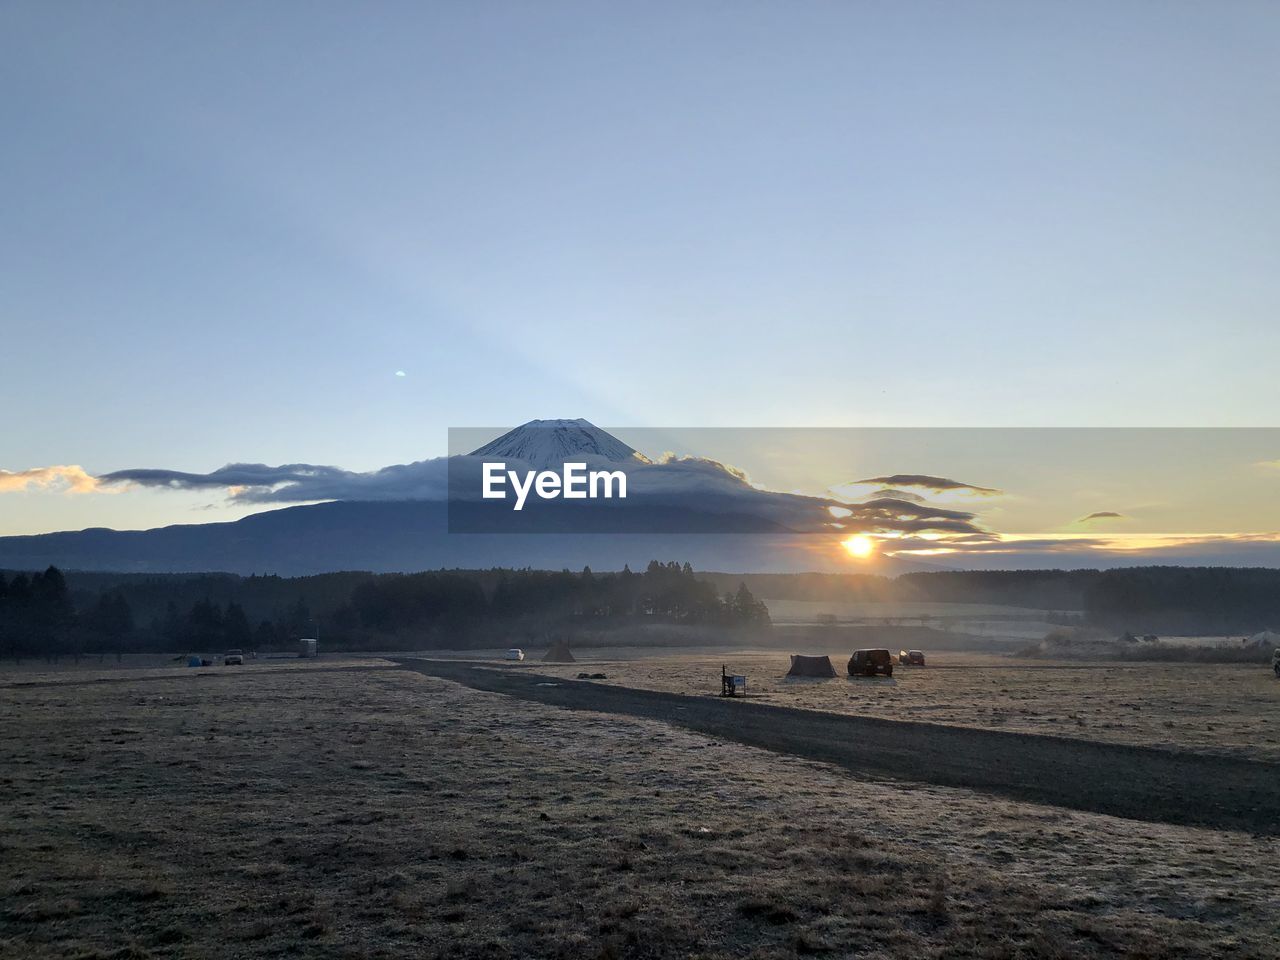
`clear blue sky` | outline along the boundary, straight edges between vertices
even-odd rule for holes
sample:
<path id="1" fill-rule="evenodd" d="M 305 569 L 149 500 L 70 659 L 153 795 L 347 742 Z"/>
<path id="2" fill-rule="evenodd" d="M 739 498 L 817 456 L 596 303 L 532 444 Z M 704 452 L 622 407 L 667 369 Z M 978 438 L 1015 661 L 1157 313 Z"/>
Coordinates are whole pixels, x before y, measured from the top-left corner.
<path id="1" fill-rule="evenodd" d="M 365 470 L 445 453 L 446 427 L 582 416 L 605 425 L 1274 425 L 1280 401 L 1280 123 L 1280 4 L 1240 2 L 917 3 L 57 3 L 7 1 L 0 9 L 0 397 L 4 410 L 0 469 L 79 463 L 93 474 L 143 465 L 204 472 L 229 461 L 314 462 Z M 0 497 L 0 531 L 87 525 L 89 506 L 60 493 Z M 181 497 L 149 492 L 95 507 L 98 522 L 128 526 L 201 519 Z"/>

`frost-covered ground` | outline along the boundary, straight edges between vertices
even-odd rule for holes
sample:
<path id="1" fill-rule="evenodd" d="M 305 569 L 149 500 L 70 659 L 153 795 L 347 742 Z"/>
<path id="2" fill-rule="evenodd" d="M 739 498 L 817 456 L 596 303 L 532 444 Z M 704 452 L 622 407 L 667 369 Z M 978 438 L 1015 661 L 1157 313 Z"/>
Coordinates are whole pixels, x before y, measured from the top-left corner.
<path id="1" fill-rule="evenodd" d="M 268 668 L 228 671 L 4 688 L 0 703 L 0 842 L 6 865 L 0 955 L 18 957 L 791 957 L 803 954 L 879 957 L 1272 957 L 1280 888 L 1277 841 L 1241 834 L 1143 823 L 1000 800 L 963 790 L 868 781 L 819 764 L 713 740 L 657 722 L 545 707 L 394 669 L 306 670 Z"/>

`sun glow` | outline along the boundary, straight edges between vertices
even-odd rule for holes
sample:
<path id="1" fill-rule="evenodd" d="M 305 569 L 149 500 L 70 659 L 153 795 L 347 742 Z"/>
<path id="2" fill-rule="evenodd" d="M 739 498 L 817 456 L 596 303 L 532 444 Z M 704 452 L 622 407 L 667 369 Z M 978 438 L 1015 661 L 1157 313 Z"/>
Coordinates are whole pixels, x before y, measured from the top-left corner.
<path id="1" fill-rule="evenodd" d="M 875 541 L 870 537 L 863 535 L 854 535 L 842 541 L 842 545 L 849 554 L 855 558 L 864 559 L 869 557 L 875 552 Z"/>

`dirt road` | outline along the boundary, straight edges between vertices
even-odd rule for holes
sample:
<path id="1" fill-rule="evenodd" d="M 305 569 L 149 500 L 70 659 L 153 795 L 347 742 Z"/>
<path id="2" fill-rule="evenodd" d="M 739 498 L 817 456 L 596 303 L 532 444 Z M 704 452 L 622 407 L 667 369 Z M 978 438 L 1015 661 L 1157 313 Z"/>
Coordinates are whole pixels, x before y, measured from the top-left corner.
<path id="1" fill-rule="evenodd" d="M 814 760 L 836 764 L 861 774 L 975 789 L 1017 799 L 1144 820 L 1280 835 L 1280 764 L 1026 734 L 848 716 L 737 701 L 622 688 L 464 662 L 404 658 L 398 661 L 408 668 L 479 689 L 574 710 L 589 710 L 662 720 L 709 735 Z"/>

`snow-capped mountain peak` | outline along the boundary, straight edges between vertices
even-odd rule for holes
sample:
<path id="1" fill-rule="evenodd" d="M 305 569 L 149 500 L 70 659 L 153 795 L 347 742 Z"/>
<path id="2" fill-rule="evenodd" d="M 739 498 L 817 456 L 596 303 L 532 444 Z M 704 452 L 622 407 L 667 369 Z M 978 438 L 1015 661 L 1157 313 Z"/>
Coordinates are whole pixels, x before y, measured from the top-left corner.
<path id="1" fill-rule="evenodd" d="M 520 460 L 535 466 L 559 468 L 565 461 L 580 457 L 591 457 L 619 463 L 634 462 L 649 463 L 648 459 L 620 440 L 584 419 L 555 419 L 551 420 L 531 420 L 473 451 L 471 456 L 493 459 Z"/>

